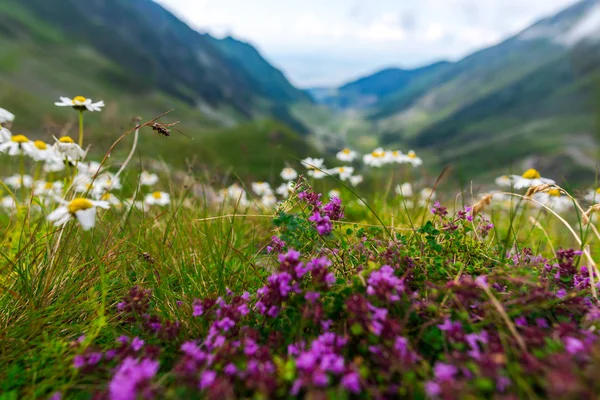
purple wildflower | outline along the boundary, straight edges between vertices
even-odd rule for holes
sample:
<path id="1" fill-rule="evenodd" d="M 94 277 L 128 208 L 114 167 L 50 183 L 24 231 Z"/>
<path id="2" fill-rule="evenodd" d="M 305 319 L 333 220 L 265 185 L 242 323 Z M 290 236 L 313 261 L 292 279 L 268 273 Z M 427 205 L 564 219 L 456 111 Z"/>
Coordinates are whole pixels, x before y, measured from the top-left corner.
<path id="1" fill-rule="evenodd" d="M 332 232 L 333 226 L 328 215 L 323 216 L 316 210 L 310 218 L 309 216 L 309 221 L 313 222 L 317 231 L 321 236 L 327 235 Z"/>
<path id="2" fill-rule="evenodd" d="M 137 399 L 139 395 L 146 398 L 150 397 L 150 393 L 149 381 L 155 376 L 159 368 L 159 362 L 149 359 L 143 359 L 139 361 L 130 357 L 126 357 L 118 367 L 109 385 L 109 393 L 111 400 L 133 400 Z"/>
<path id="3" fill-rule="evenodd" d="M 74 368 L 79 369 L 85 366 L 86 364 L 86 360 L 84 355 L 76 355 L 73 359 L 73 366 Z"/>
<path id="4" fill-rule="evenodd" d="M 322 209 L 323 213 L 332 221 L 336 221 L 340 220 L 344 218 L 344 211 L 341 205 L 341 199 L 337 198 L 338 197 L 333 197 Z"/>
<path id="5" fill-rule="evenodd" d="M 448 213 L 447 208 L 442 206 L 441 205 L 439 201 L 436 201 L 430 211 L 431 211 L 432 214 L 437 216 L 442 217 L 446 216 Z"/>
<path id="6" fill-rule="evenodd" d="M 209 387 L 213 384 L 215 380 L 217 375 L 215 371 L 209 370 L 207 370 L 202 372 L 200 379 L 199 387 L 201 390 Z"/>
<path id="7" fill-rule="evenodd" d="M 459 370 L 453 365 L 440 362 L 437 362 L 434 367 L 434 375 L 437 381 L 448 381 L 452 380 Z"/>
<path id="8" fill-rule="evenodd" d="M 138 351 L 142 348 L 145 342 L 141 339 L 139 337 L 135 337 L 132 341 L 131 344 L 131 348 L 135 351 L 137 352 Z"/>
<path id="9" fill-rule="evenodd" d="M 360 382 L 360 375 L 356 372 L 352 371 L 344 375 L 341 380 L 341 383 L 344 388 L 352 393 L 356 394 L 360 393 L 361 389 Z"/>
<path id="10" fill-rule="evenodd" d="M 582 341 L 578 339 L 571 337 L 566 337 L 564 340 L 565 348 L 568 353 L 574 355 L 580 353 L 585 350 L 585 347 Z"/>
<path id="11" fill-rule="evenodd" d="M 368 279 L 367 294 L 378 297 L 384 300 L 395 302 L 400 299 L 400 294 L 403 293 L 405 288 L 403 279 L 399 278 L 394 275 L 394 269 L 386 264 L 378 270 L 372 272 Z"/>
<path id="12" fill-rule="evenodd" d="M 267 253 L 278 252 L 276 253 L 282 252 L 286 244 L 285 243 L 285 242 L 278 237 L 276 236 L 272 236 L 271 240 L 271 244 L 267 246 Z"/>

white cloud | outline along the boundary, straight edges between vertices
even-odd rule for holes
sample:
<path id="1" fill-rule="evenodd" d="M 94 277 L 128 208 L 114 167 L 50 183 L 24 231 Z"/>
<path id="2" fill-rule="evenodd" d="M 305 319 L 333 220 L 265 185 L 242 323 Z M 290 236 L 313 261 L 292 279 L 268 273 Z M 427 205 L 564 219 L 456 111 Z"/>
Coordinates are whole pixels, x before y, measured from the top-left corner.
<path id="1" fill-rule="evenodd" d="M 196 29 L 221 36 L 230 34 L 254 44 L 269 60 L 282 69 L 294 83 L 301 86 L 338 84 L 381 67 L 392 65 L 412 67 L 439 59 L 456 59 L 482 47 L 488 46 L 525 28 L 539 18 L 553 14 L 576 0 L 422 0 L 413 2 L 392 0 L 231 0 L 156 0 Z"/>

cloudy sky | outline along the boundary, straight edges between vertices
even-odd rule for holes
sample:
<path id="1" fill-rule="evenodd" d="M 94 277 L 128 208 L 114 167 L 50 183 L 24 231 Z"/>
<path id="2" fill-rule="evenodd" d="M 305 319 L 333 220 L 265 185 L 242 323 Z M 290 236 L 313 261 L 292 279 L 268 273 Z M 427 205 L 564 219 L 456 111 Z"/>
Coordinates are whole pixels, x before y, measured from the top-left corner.
<path id="1" fill-rule="evenodd" d="M 337 85 L 387 66 L 413 67 L 442 59 L 457 59 L 477 49 L 491 45 L 523 29 L 540 18 L 550 15 L 577 1 L 574 0 L 311 0 L 156 0 L 196 29 L 219 36 L 231 35 L 254 44 L 267 59 L 282 70 L 293 83 L 301 87 Z"/>

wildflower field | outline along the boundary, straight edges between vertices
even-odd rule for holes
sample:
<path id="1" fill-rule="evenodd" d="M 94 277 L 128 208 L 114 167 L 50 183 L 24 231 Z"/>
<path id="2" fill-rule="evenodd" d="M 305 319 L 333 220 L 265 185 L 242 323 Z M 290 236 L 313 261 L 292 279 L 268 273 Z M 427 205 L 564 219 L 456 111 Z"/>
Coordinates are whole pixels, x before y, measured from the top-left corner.
<path id="1" fill-rule="evenodd" d="M 147 161 L 137 151 L 138 141 L 168 141 L 178 127 L 159 118 L 133 123 L 128 131 L 115 134 L 113 145 L 94 151 L 105 156 L 91 160 L 94 138 L 86 136 L 86 114 L 101 112 L 104 104 L 79 96 L 61 99 L 55 104 L 76 115 L 78 124 L 69 134 L 35 141 L 19 133 L 19 118 L 0 109 L 0 164 L 2 168 L 0 228 L 0 399 L 67 399 L 236 398 L 383 399 L 408 398 L 532 398 L 593 399 L 600 394 L 600 342 L 598 338 L 600 273 L 596 264 L 600 235 L 595 225 L 600 193 L 591 181 L 589 192 L 569 192 L 534 169 L 497 178 L 486 192 L 442 192 L 437 188 L 445 176 L 429 181 L 420 172 L 426 162 L 413 152 L 378 149 L 364 155 L 345 148 L 335 155 L 336 165 L 326 165 L 323 158 L 292 159 L 278 167 L 277 180 L 249 182 L 231 177 L 216 181 Z"/>

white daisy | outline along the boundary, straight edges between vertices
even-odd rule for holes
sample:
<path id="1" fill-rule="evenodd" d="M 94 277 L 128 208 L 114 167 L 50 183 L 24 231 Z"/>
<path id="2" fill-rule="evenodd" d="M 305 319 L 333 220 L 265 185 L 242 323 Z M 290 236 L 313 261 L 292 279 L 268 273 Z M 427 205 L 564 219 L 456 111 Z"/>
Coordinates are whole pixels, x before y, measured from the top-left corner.
<path id="1" fill-rule="evenodd" d="M 275 197 L 273 193 L 270 192 L 265 194 L 261 197 L 261 202 L 264 207 L 270 208 L 274 206 L 277 202 L 277 198 Z"/>
<path id="2" fill-rule="evenodd" d="M 0 124 L 10 123 L 13 122 L 15 117 L 14 114 L 13 114 L 7 110 L 2 108 L 0 108 Z"/>
<path id="3" fill-rule="evenodd" d="M 17 203 L 13 197 L 9 196 L 4 196 L 0 201 L 0 205 L 1 207 L 9 210 L 13 210 L 17 209 Z"/>
<path id="4" fill-rule="evenodd" d="M 82 96 L 77 96 L 73 98 L 64 97 L 60 97 L 61 102 L 55 102 L 55 106 L 65 106 L 72 107 L 77 110 L 82 110 L 97 111 L 101 111 L 101 109 L 104 105 L 104 101 L 99 101 L 94 103 L 91 99 L 86 98 Z"/>
<path id="5" fill-rule="evenodd" d="M 405 182 L 405 183 L 397 185 L 395 189 L 396 194 L 403 197 L 412 197 L 413 195 L 413 191 L 412 186 L 409 182 Z"/>
<path id="6" fill-rule="evenodd" d="M 64 136 L 57 140 L 53 147 L 54 147 L 55 151 L 65 159 L 72 161 L 81 161 L 86 156 L 86 152 L 68 136 Z"/>
<path id="7" fill-rule="evenodd" d="M 23 155 L 23 154 L 27 155 L 31 154 L 36 150 L 33 144 L 25 135 L 15 135 L 10 138 L 10 140 L 0 144 L 0 152 L 5 152 L 12 156 Z"/>
<path id="8" fill-rule="evenodd" d="M 56 156 L 53 149 L 51 146 L 40 140 L 33 141 L 35 151 L 29 155 L 36 161 L 45 161 Z"/>
<path id="9" fill-rule="evenodd" d="M 350 184 L 354 187 L 363 182 L 363 176 L 361 175 L 355 175 L 349 177 Z"/>
<path id="10" fill-rule="evenodd" d="M 111 193 L 104 193 L 100 198 L 100 200 L 108 202 L 111 206 L 113 206 L 119 210 L 122 206 L 122 202 L 116 196 Z"/>
<path id="11" fill-rule="evenodd" d="M 272 190 L 268 182 L 254 182 L 251 184 L 252 190 L 256 195 L 261 196 L 271 193 L 272 193 Z"/>
<path id="12" fill-rule="evenodd" d="M 336 156 L 338 160 L 345 162 L 351 162 L 355 160 L 358 155 L 356 151 L 351 150 L 348 148 L 344 148 L 344 149 L 337 153 Z"/>
<path id="13" fill-rule="evenodd" d="M 44 172 L 50 173 L 53 172 L 58 172 L 63 171 L 66 167 L 64 158 L 59 154 L 57 154 L 54 147 L 51 148 L 50 157 L 46 159 L 43 167 Z"/>
<path id="14" fill-rule="evenodd" d="M 27 188 L 31 188 L 33 184 L 33 179 L 31 176 L 27 175 L 14 175 L 10 177 L 9 177 L 4 180 L 5 184 L 13 188 L 18 189 L 22 188 L 23 187 Z"/>
<path id="15" fill-rule="evenodd" d="M 159 180 L 158 176 L 156 174 L 147 172 L 148 171 L 142 171 L 141 175 L 140 176 L 140 184 L 146 186 L 151 186 L 157 183 Z"/>
<path id="16" fill-rule="evenodd" d="M 363 161 L 365 165 L 373 167 L 380 167 L 387 163 L 386 152 L 381 148 L 377 148 L 370 153 L 363 156 Z"/>
<path id="17" fill-rule="evenodd" d="M 275 192 L 282 197 L 287 198 L 292 192 L 294 190 L 295 184 L 293 181 L 289 181 L 291 182 L 283 183 L 275 189 Z"/>
<path id="18" fill-rule="evenodd" d="M 295 180 L 298 176 L 298 175 L 297 171 L 292 168 L 288 167 L 287 167 L 282 170 L 280 175 L 283 180 L 290 181 Z"/>
<path id="19" fill-rule="evenodd" d="M 414 150 L 410 150 L 406 155 L 405 157 L 408 163 L 412 164 L 413 167 L 416 167 L 422 165 L 423 162 L 422 159 L 417 156 Z"/>
<path id="20" fill-rule="evenodd" d="M 146 204 L 151 205 L 166 206 L 170 204 L 170 196 L 168 193 L 159 191 L 155 191 L 155 192 L 149 194 L 145 197 L 144 201 Z"/>
<path id="21" fill-rule="evenodd" d="M 406 157 L 402 152 L 398 150 L 393 150 L 395 151 L 385 151 L 385 157 L 384 155 L 385 163 L 404 163 L 408 162 L 406 159 Z"/>
<path id="22" fill-rule="evenodd" d="M 327 176 L 325 171 L 323 170 L 312 169 L 308 171 L 307 174 L 315 179 L 321 179 Z"/>
<path id="23" fill-rule="evenodd" d="M 84 230 L 89 230 L 95 226 L 97 208 L 109 209 L 110 207 L 109 203 L 105 201 L 96 201 L 83 198 L 76 198 L 69 202 L 60 199 L 61 206 L 47 216 L 47 220 L 54 223 L 55 226 L 61 226 L 67 223 L 72 218 L 75 216 Z"/>
<path id="24" fill-rule="evenodd" d="M 552 188 L 546 192 L 542 192 L 536 193 L 532 196 L 533 199 L 557 212 L 565 211 L 573 207 L 573 203 L 572 199 L 568 196 L 562 193 L 560 189 L 556 188 Z"/>
<path id="25" fill-rule="evenodd" d="M 324 159 L 321 158 L 319 159 L 308 157 L 301 161 L 302 165 L 306 168 L 310 170 L 315 169 L 323 169 Z"/>
<path id="26" fill-rule="evenodd" d="M 94 161 L 90 161 L 88 162 L 83 162 L 77 163 L 77 167 L 79 171 L 79 173 L 81 173 L 85 174 L 89 176 L 93 176 L 100 172 L 102 168 L 102 164 L 98 162 Z"/>
<path id="27" fill-rule="evenodd" d="M 5 128 L 0 126 L 0 143 L 4 143 L 10 141 L 12 136 L 12 134 L 9 129 Z"/>
<path id="28" fill-rule="evenodd" d="M 599 188 L 595 190 L 591 190 L 585 195 L 584 199 L 594 204 L 596 204 L 600 202 L 600 188 Z"/>
<path id="29" fill-rule="evenodd" d="M 433 189 L 429 188 L 424 188 L 420 191 L 419 196 L 419 204 L 423 205 L 427 202 L 428 198 L 431 201 L 435 199 L 436 195 Z"/>
<path id="30" fill-rule="evenodd" d="M 502 175 L 504 176 L 497 177 L 495 180 L 495 182 L 498 186 L 503 187 L 511 187 L 513 184 L 513 180 L 510 176 L 506 175 Z"/>
<path id="31" fill-rule="evenodd" d="M 328 196 L 330 199 L 334 197 L 339 198 L 341 198 L 341 193 L 340 191 L 336 189 L 333 189 L 328 192 Z"/>
<path id="32" fill-rule="evenodd" d="M 353 171 L 354 173 L 354 168 L 352 167 L 340 166 L 342 167 L 337 167 L 327 170 L 326 172 L 331 175 L 338 175 L 340 179 L 340 180 L 344 181 L 352 176 Z"/>
<path id="33" fill-rule="evenodd" d="M 514 189 L 523 189 L 544 184 L 554 184 L 555 181 L 547 178 L 543 178 L 537 170 L 533 169 L 528 169 L 522 176 L 514 175 L 510 176 L 514 182 Z"/>
<path id="34" fill-rule="evenodd" d="M 119 190 L 122 188 L 122 184 L 120 182 L 120 178 L 109 172 L 105 172 L 98 176 L 94 182 L 94 186 L 98 193 L 102 192 L 102 193 L 114 190 Z"/>
<path id="35" fill-rule="evenodd" d="M 60 181 L 48 182 L 41 180 L 34 182 L 34 193 L 39 196 L 60 196 L 62 192 L 63 188 L 63 183 Z"/>
<path id="36" fill-rule="evenodd" d="M 150 209 L 150 205 L 145 203 L 144 201 L 138 200 L 137 201 L 132 198 L 127 199 L 123 200 L 123 204 L 128 208 L 126 209 L 130 209 L 133 207 L 139 210 L 144 212 L 148 212 Z"/>
<path id="37" fill-rule="evenodd" d="M 244 189 L 238 184 L 234 183 L 226 189 L 227 195 L 230 199 L 238 200 L 241 197 L 246 197 L 246 193 Z"/>

